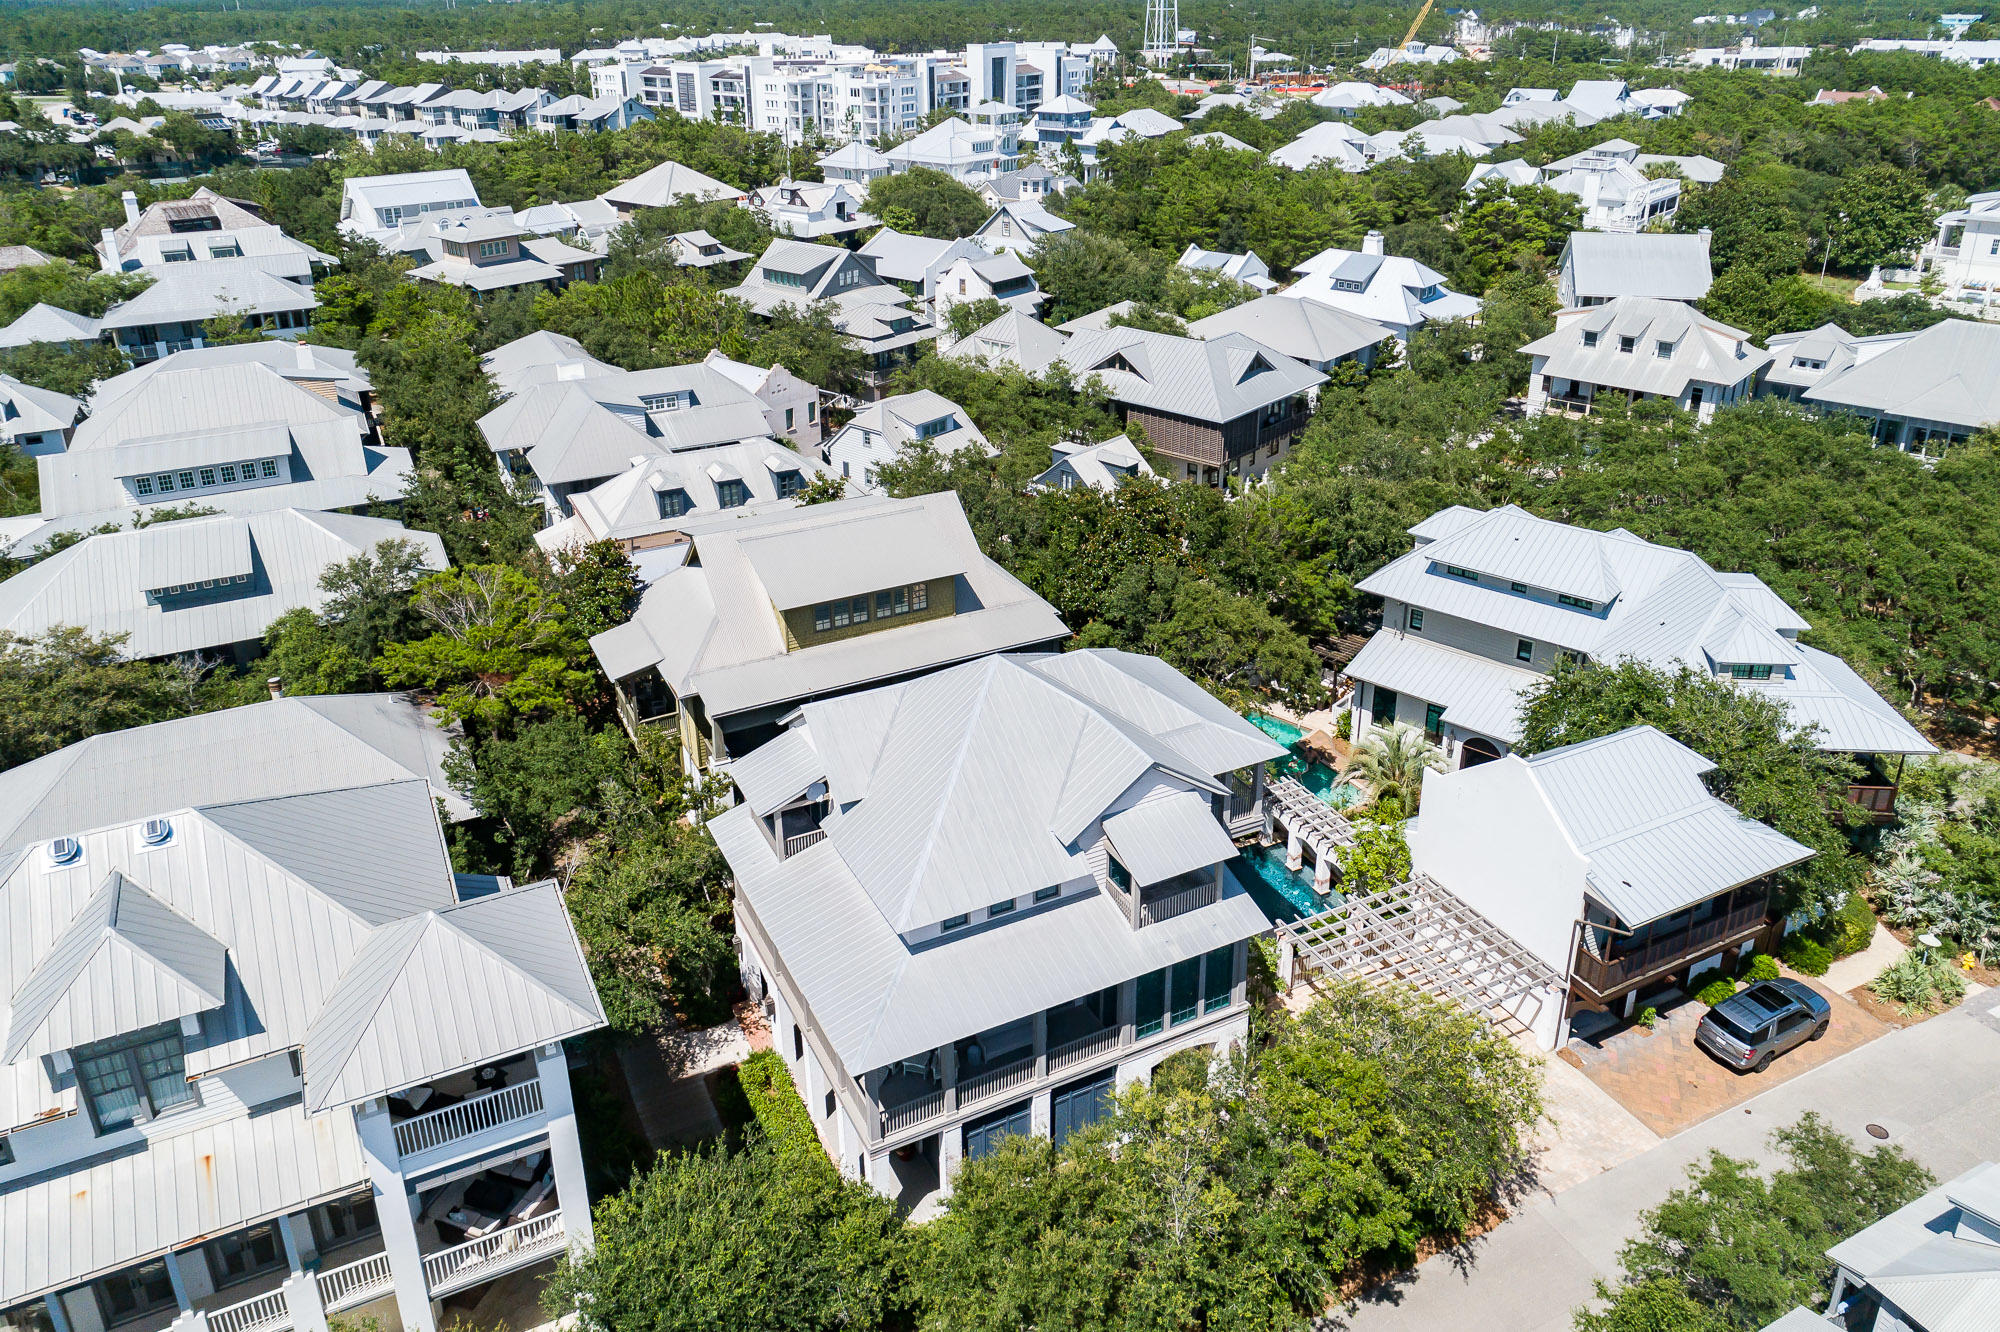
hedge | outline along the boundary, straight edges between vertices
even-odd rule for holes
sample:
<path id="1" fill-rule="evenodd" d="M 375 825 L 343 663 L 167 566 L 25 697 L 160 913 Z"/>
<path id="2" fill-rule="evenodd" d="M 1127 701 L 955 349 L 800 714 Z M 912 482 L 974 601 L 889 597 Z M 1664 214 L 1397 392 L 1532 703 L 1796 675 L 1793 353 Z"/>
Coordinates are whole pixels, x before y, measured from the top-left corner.
<path id="1" fill-rule="evenodd" d="M 834 1167 L 823 1148 L 811 1118 L 781 1057 L 774 1050 L 755 1051 L 737 1067 L 737 1078 L 753 1114 L 775 1150 L 788 1159 L 809 1160 L 828 1170 Z"/>

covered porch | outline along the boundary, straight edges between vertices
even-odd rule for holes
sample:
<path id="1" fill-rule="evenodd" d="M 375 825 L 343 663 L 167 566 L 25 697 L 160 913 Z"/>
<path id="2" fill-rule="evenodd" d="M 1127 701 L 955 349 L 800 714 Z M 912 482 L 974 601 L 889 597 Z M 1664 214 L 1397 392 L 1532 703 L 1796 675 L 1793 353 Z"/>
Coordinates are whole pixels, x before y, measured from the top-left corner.
<path id="1" fill-rule="evenodd" d="M 1571 1009 L 1609 1011 L 1619 1000 L 1626 1011 L 1634 1007 L 1642 990 L 1674 980 L 1684 981 L 1691 966 L 1751 941 L 1769 926 L 1770 879 L 1760 879 L 1708 898 L 1666 916 L 1632 927 L 1621 923 L 1609 908 L 1588 899 L 1585 919 L 1576 923 L 1576 944 L 1571 969 Z"/>

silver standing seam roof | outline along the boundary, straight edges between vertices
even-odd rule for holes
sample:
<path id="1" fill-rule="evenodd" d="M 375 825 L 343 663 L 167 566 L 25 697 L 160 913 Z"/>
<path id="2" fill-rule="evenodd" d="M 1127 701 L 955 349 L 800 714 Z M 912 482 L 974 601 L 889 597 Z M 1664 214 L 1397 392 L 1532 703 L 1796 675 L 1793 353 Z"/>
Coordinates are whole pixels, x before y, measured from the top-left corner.
<path id="1" fill-rule="evenodd" d="M 1850 408 L 1919 421 L 1943 423 L 1970 431 L 2000 423 L 2000 328 L 1986 323 L 1953 319 L 1911 334 L 1879 339 L 1851 339 L 1852 344 L 1868 343 L 1866 356 L 1835 367 L 1801 395 L 1808 402 Z"/>
<path id="2" fill-rule="evenodd" d="M 1571 232 L 1561 262 L 1570 268 L 1577 298 L 1633 296 L 1689 302 L 1706 295 L 1712 282 L 1708 237 L 1700 234 L 1665 233 L 1619 234 L 1595 232 Z"/>
<path id="3" fill-rule="evenodd" d="M 1096 375 L 1111 398 L 1119 402 L 1220 425 L 1327 382 L 1323 374 L 1237 331 L 1206 340 L 1122 327 L 1075 333 L 1059 356 L 1080 381 Z"/>

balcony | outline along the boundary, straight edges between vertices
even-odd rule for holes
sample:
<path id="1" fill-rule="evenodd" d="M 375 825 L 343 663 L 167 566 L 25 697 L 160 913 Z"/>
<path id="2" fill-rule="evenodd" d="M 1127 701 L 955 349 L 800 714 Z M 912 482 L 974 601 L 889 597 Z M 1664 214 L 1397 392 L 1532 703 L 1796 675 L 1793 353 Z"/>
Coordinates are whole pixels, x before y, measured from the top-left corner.
<path id="1" fill-rule="evenodd" d="M 440 1297 L 484 1282 L 504 1273 L 563 1253 L 568 1241 L 559 1210 L 507 1226 L 480 1237 L 423 1257 L 424 1279 L 433 1297 Z"/>
<path id="2" fill-rule="evenodd" d="M 1847 798 L 1849 803 L 1859 807 L 1870 815 L 1873 823 L 1885 823 L 1894 820 L 1898 787 L 1893 784 L 1882 785 L 1856 783 L 1847 788 Z"/>
<path id="3" fill-rule="evenodd" d="M 1221 888 L 1219 877 L 1211 870 L 1198 875 L 1179 876 L 1164 883 L 1141 889 L 1138 911 L 1139 923 L 1143 926 L 1162 922 L 1216 903 L 1220 900 Z"/>
<path id="4" fill-rule="evenodd" d="M 1607 949 L 1608 957 L 1593 956 L 1579 941 L 1571 972 L 1572 983 L 1599 1001 L 1620 994 L 1646 981 L 1670 973 L 1687 963 L 1753 936 L 1767 925 L 1768 905 L 1762 889 L 1756 889 L 1753 899 L 1699 921 L 1692 920 L 1663 934 L 1625 948 L 1616 942 Z"/>
<path id="5" fill-rule="evenodd" d="M 393 1130 L 399 1156 L 406 1159 L 444 1148 L 487 1132 L 538 1119 L 544 1110 L 540 1079 L 531 1079 L 479 1093 L 394 1123 Z M 431 1099 L 445 1099 L 441 1093 Z"/>
<path id="6" fill-rule="evenodd" d="M 321 1299 L 328 1314 L 346 1311 L 392 1294 L 395 1287 L 387 1253 L 378 1252 L 355 1261 L 321 1271 L 317 1277 Z"/>

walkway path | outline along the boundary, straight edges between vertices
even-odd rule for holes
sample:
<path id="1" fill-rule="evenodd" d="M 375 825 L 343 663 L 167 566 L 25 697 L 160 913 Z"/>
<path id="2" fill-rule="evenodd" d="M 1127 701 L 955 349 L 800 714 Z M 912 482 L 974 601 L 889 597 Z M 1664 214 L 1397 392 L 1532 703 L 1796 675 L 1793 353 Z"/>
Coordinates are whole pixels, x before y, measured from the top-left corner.
<path id="1" fill-rule="evenodd" d="M 1429 1332 L 1477 1328 L 1481 1332 L 1569 1332 L 1571 1309 L 1590 1298 L 1595 1277 L 1616 1278 L 1620 1247 L 1637 1229 L 1637 1217 L 1685 1181 L 1685 1168 L 1712 1149 L 1765 1162 L 1773 1158 L 1765 1138 L 1810 1108 L 1865 1144 L 1865 1125 L 1876 1123 L 1942 1180 L 2000 1152 L 2000 989 L 1977 995 L 1955 1011 L 1877 1039 L 1553 1196 L 1538 1197 L 1482 1239 L 1427 1261 L 1410 1277 L 1327 1324 L 1359 1332 Z"/>
<path id="2" fill-rule="evenodd" d="M 645 1138 L 654 1149 L 688 1145 L 720 1135 L 723 1128 L 707 1089 L 705 1075 L 718 1068 L 741 1062 L 750 1053 L 750 1044 L 741 1026 L 735 1020 L 714 1028 L 672 1031 L 650 1040 L 630 1040 L 619 1047 L 618 1055 Z"/>

